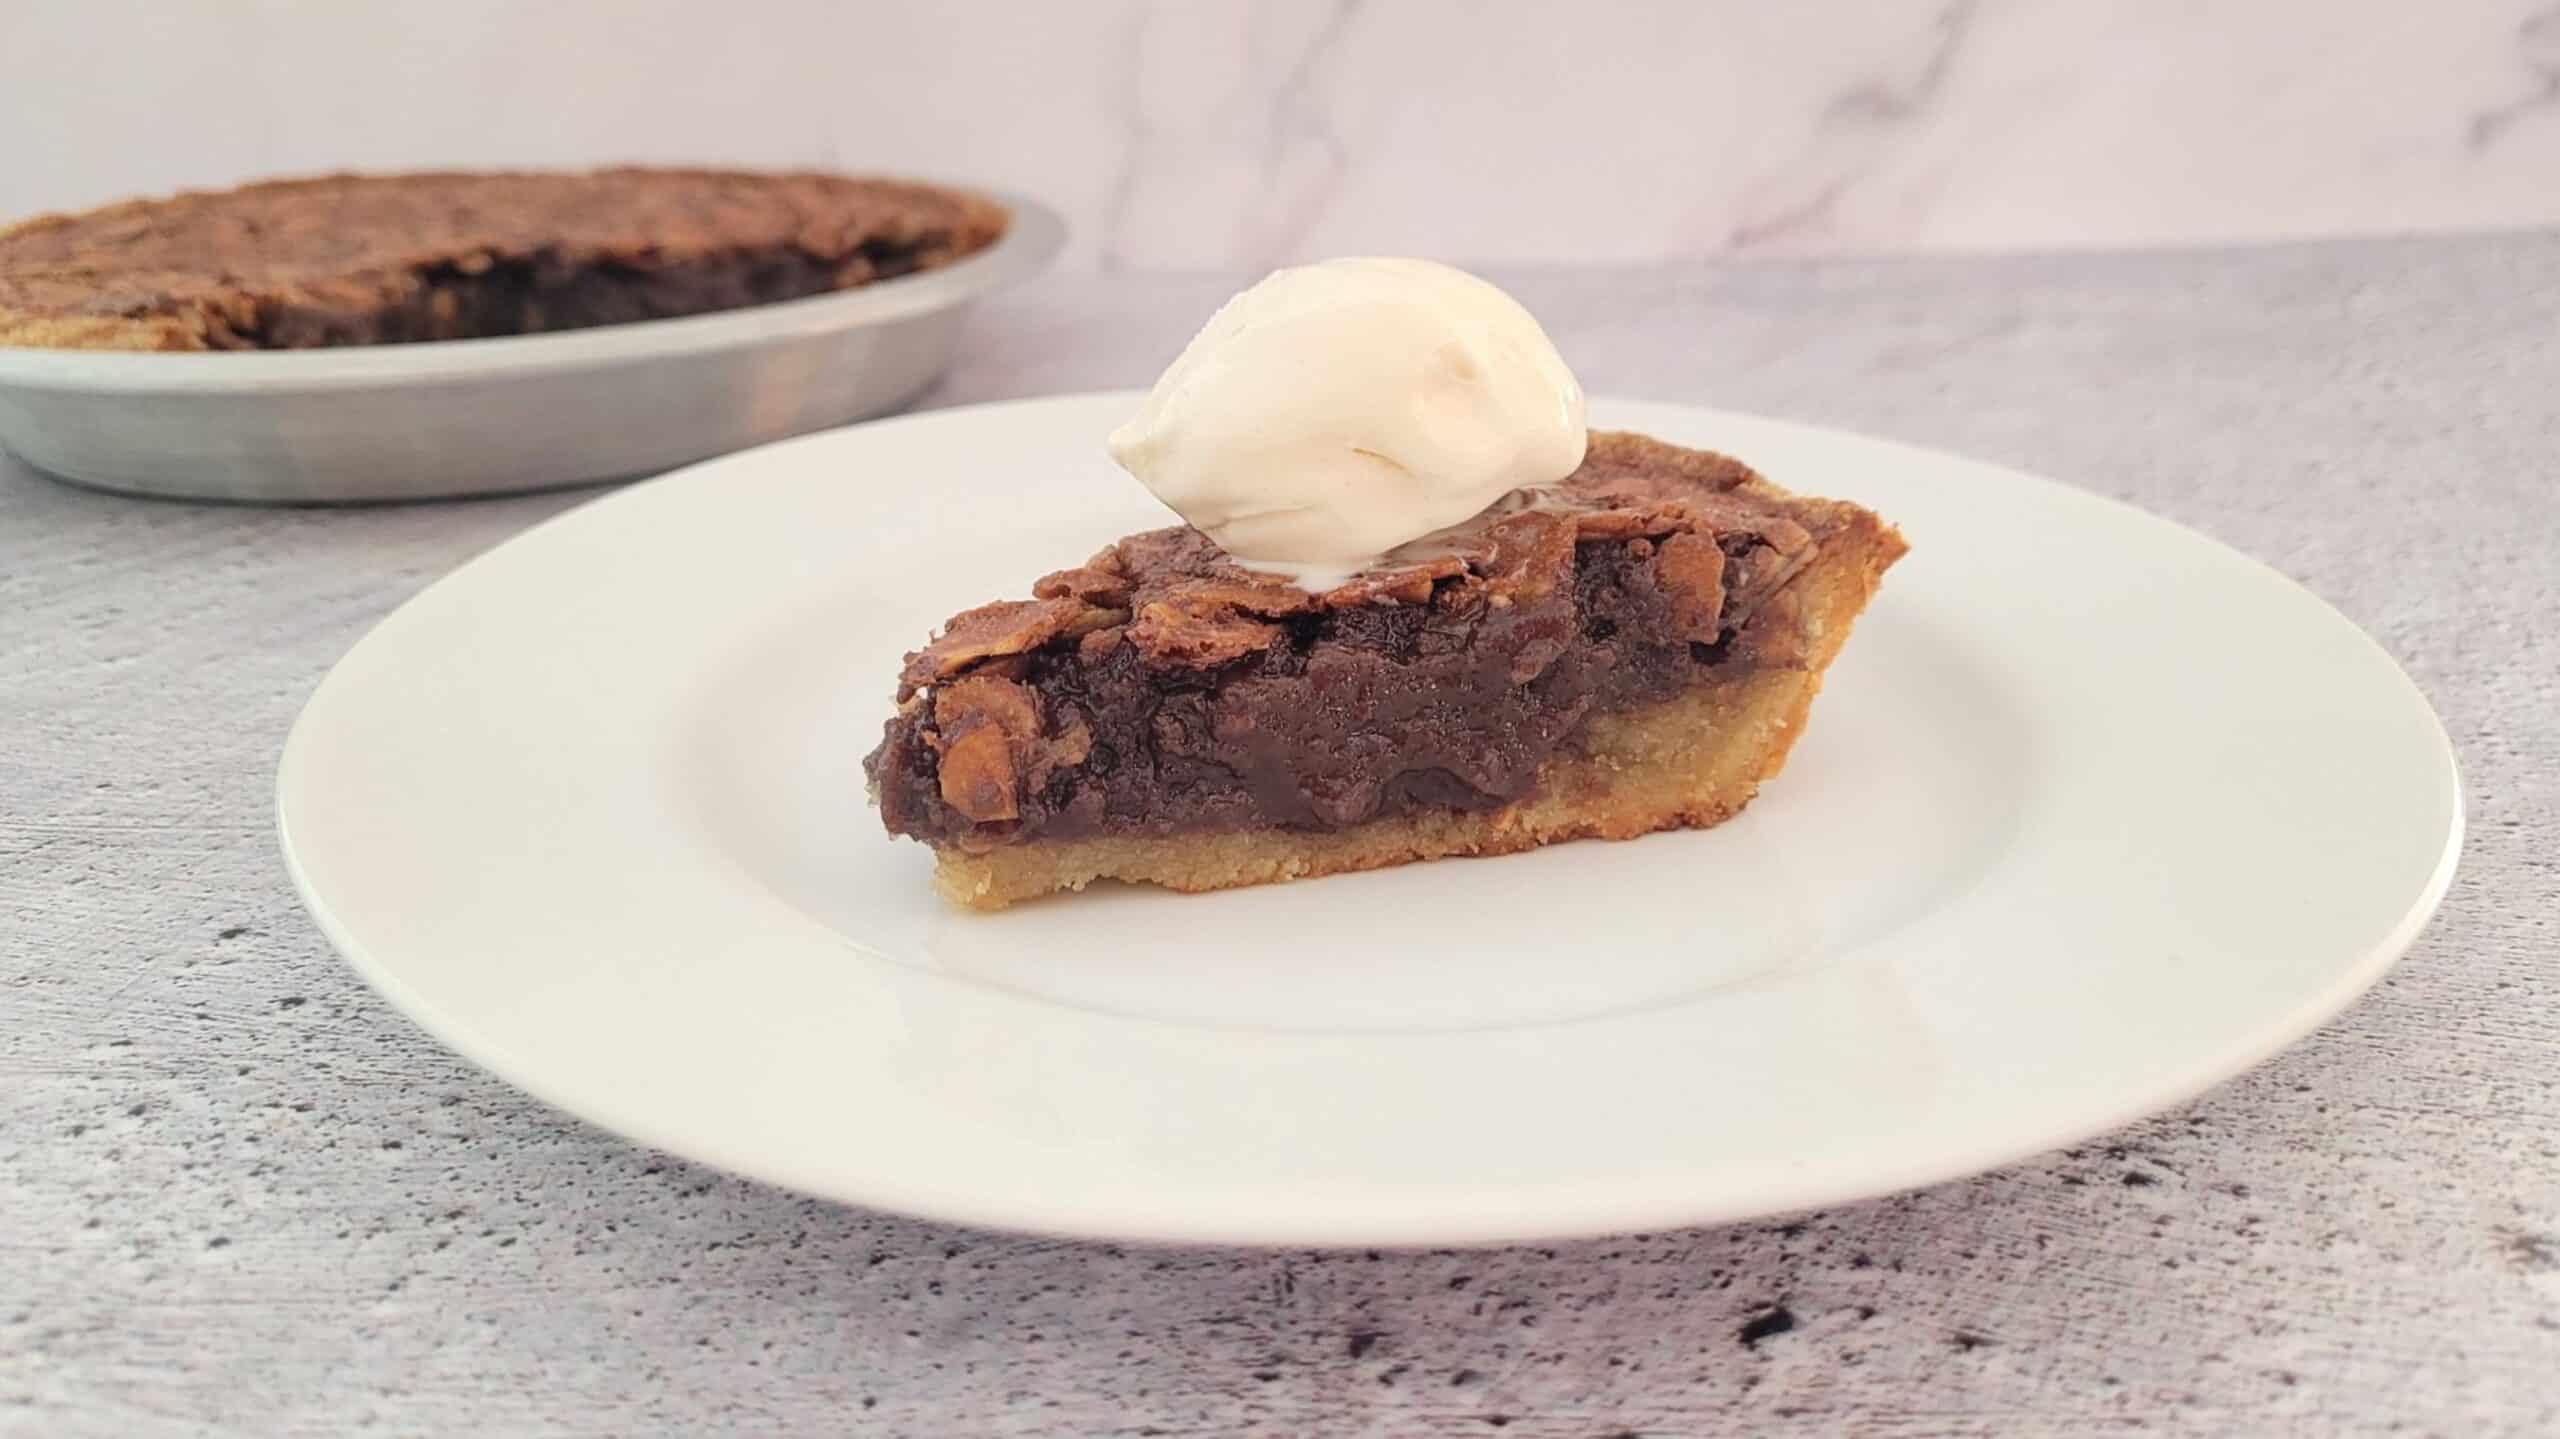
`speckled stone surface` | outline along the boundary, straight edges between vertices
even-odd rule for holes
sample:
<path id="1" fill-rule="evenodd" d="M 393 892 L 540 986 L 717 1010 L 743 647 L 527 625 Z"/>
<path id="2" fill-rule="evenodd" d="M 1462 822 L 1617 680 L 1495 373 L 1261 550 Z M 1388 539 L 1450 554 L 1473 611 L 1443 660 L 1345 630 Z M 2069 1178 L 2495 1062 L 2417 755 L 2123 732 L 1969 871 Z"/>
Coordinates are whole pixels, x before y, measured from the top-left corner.
<path id="1" fill-rule="evenodd" d="M 345 646 L 422 582 L 579 495 L 350 512 L 236 510 L 113 499 L 0 467 L 0 1435 L 416 1434 L 1493 1435 L 1566 1439 L 1718 1434 L 2560 1433 L 2560 500 L 2560 234 L 2150 256 L 1754 264 L 1508 275 L 1597 392 L 1726 404 L 1938 445 L 2064 477 L 2197 525 L 2299 578 L 2379 637 L 2435 700 L 2462 754 L 2472 834 L 2446 909 L 2382 986 L 2306 1043 L 2194 1104 L 2096 1143 L 1965 1183 L 1781 1222 L 1536 1248 L 1412 1254 L 1142 1250 L 975 1233 L 816 1203 L 633 1148 L 524 1099 L 439 1049 L 352 979 L 295 906 L 269 835 L 272 762 L 295 707 Z M 1053 280 L 990 310 L 936 404 L 1146 381 L 1237 277 L 1125 274 Z"/>

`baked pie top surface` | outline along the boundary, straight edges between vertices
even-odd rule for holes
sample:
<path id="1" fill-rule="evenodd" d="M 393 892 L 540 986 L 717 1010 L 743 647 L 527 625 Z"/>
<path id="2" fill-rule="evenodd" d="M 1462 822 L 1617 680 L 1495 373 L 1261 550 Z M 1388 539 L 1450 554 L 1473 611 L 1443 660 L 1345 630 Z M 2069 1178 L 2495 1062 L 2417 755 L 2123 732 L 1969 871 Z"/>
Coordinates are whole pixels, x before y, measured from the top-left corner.
<path id="1" fill-rule="evenodd" d="M 586 172 L 339 175 L 258 183 L 35 218 L 0 230 L 0 344 L 127 349 L 291 348 L 559 328 L 719 309 L 841 288 L 953 260 L 994 242 L 1008 223 L 1002 206 L 967 192 L 901 181 L 824 174 L 623 168 Z"/>

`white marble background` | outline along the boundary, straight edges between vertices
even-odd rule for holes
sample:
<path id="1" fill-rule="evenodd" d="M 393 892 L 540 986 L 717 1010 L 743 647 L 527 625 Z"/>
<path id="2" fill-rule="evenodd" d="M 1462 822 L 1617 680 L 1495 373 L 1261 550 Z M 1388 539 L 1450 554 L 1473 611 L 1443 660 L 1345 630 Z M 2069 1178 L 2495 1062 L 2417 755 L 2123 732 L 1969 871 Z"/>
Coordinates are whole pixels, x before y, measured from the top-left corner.
<path id="1" fill-rule="evenodd" d="M 1321 253 L 1387 250 L 1493 262 L 1644 259 L 1720 251 L 2098 247 L 2560 223 L 2560 5 L 2550 0 L 2009 0 L 1642 3 L 1638 0 L 1265 0 L 1261 3 L 824 3 L 820 0 L 441 0 L 429 5 L 312 0 L 0 0 L 0 217 L 260 174 L 336 168 L 574 164 L 627 158 L 901 170 L 1020 188 L 1066 211 L 1077 233 L 1068 263 L 1087 267 L 1260 265 Z"/>

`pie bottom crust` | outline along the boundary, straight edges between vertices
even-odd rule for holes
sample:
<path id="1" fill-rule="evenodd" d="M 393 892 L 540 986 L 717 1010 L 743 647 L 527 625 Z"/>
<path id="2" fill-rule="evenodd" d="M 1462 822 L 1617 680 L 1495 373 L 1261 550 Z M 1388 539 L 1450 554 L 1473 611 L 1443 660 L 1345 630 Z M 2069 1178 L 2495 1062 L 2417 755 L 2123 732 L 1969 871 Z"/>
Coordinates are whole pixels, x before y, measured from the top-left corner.
<path id="1" fill-rule="evenodd" d="M 1108 879 L 1197 892 L 1351 872 L 1443 857 L 1500 855 L 1577 838 L 1628 839 L 1667 828 L 1712 826 L 1738 813 L 1785 763 L 1830 662 L 1899 546 L 1852 542 L 1823 552 L 1793 582 L 1805 644 L 1796 665 L 1734 664 L 1728 674 L 1706 667 L 1697 682 L 1670 699 L 1589 718 L 1578 750 L 1553 754 L 1523 798 L 1490 811 L 1424 810 L 1388 816 L 1335 830 L 1259 829 L 1021 841 L 979 855 L 937 845 L 936 888 L 955 904 L 984 912 Z"/>

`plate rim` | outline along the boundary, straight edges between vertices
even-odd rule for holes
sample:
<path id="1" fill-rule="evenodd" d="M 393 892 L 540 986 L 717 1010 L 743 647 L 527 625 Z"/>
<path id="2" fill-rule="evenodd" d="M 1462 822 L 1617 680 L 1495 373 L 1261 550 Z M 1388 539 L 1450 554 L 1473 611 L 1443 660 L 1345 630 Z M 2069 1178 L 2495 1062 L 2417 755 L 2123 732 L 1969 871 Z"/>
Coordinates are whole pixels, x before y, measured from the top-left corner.
<path id="1" fill-rule="evenodd" d="M 1219 1213 L 1150 1217 L 1143 1231 L 1111 1218 L 1108 1204 L 1073 1209 L 909 1182 L 811 1185 L 692 1137 L 668 1136 L 644 1120 L 601 1118 L 594 1105 L 502 1056 L 458 1024 L 449 1024 L 347 928 L 312 881 L 295 846 L 286 788 L 306 723 L 341 666 L 403 611 L 498 553 L 586 512 L 701 468 L 854 430 L 1026 407 L 1131 400 L 1136 391 L 1089 391 L 987 402 L 913 413 L 800 436 L 710 459 L 604 495 L 538 522 L 459 563 L 386 613 L 315 684 L 288 731 L 275 768 L 276 834 L 291 884 L 326 940 L 394 1008 L 459 1057 L 567 1116 L 637 1144 L 791 1192 L 925 1220 L 1004 1232 L 1126 1244 L 1297 1247 L 1445 1248 L 1540 1242 L 1722 1224 L 1881 1198 L 1984 1173 L 2106 1133 L 2196 1098 L 2264 1062 L 2344 1012 L 2407 952 L 2446 900 L 2462 856 L 2469 820 L 2458 755 L 2435 707 L 2407 671 L 2374 636 L 2294 578 L 2199 529 L 2119 499 L 2003 463 L 1839 427 L 1676 402 L 1600 398 L 1593 406 L 1669 408 L 1889 448 L 2021 479 L 2200 542 L 2314 604 L 2383 662 L 2424 716 L 2449 789 L 2447 833 L 2431 872 L 2391 929 L 2334 970 L 2324 985 L 2267 1019 L 2209 1063 L 2186 1065 L 2055 1132 L 1970 1145 L 1950 1145 L 1888 1174 L 1770 1188 L 1778 1192 L 1734 1198 L 1687 1198 L 1649 1186 L 1631 1186 L 1624 1194 L 1581 1195 L 1568 1218 L 1559 1202 L 1497 1206 L 1498 1212 L 1416 1222 L 1365 1222 L 1354 1234 L 1335 1216 L 1291 1226 L 1255 1214 L 1238 1223 Z"/>

